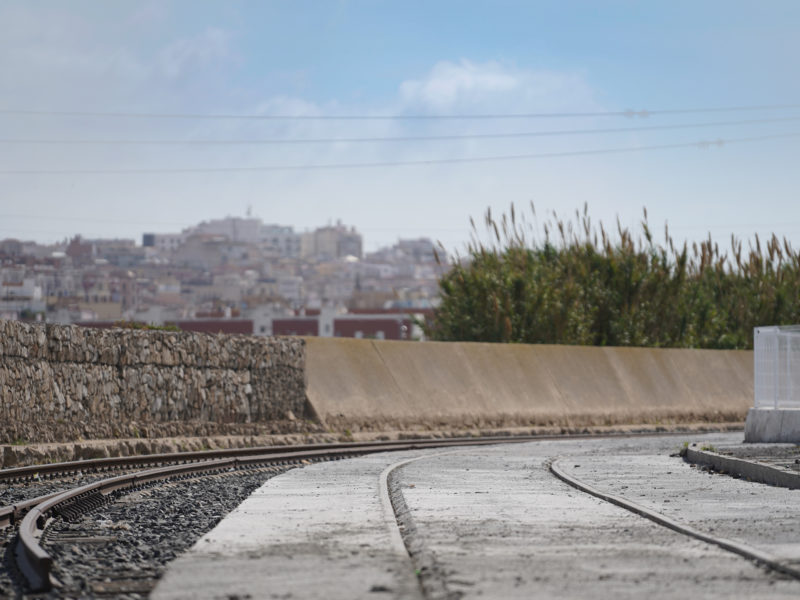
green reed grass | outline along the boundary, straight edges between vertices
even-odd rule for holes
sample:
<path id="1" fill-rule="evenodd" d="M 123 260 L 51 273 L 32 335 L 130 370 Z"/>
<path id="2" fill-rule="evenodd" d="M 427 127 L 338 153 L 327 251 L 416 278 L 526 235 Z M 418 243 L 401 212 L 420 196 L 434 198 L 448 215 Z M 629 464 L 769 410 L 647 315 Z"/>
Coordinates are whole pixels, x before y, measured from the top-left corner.
<path id="1" fill-rule="evenodd" d="M 484 220 L 491 242 L 481 241 L 474 220 L 468 250 L 440 280 L 441 305 L 426 333 L 434 339 L 445 340 L 627 346 L 722 348 L 752 348 L 753 326 L 800 323 L 800 256 L 787 241 L 773 236 L 763 245 L 757 235 L 744 251 L 740 240 L 732 236 L 729 248 L 722 250 L 709 236 L 702 242 L 676 246 L 666 226 L 662 242 L 656 242 L 645 212 L 636 235 L 618 222 L 612 235 L 601 222 L 593 226 L 586 205 L 566 222 L 553 213 L 541 228 L 537 226 L 535 208 L 531 205 L 531 219 L 519 216 L 513 204 L 508 213 L 495 218 L 489 209 Z"/>

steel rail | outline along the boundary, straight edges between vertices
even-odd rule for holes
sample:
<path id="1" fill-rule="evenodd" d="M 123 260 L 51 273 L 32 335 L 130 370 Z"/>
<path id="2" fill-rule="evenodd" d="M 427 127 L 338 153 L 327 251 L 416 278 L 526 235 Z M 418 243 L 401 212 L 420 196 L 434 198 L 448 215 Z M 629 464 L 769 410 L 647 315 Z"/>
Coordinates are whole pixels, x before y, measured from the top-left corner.
<path id="1" fill-rule="evenodd" d="M 51 588 L 50 573 L 52 566 L 52 557 L 40 546 L 39 541 L 47 520 L 61 505 L 71 500 L 78 499 L 94 491 L 98 492 L 105 496 L 117 490 L 134 487 L 141 484 L 159 479 L 164 479 L 189 472 L 200 472 L 220 469 L 232 466 L 236 459 L 223 459 L 200 464 L 174 465 L 115 477 L 85 485 L 58 494 L 31 508 L 25 516 L 20 525 L 15 553 L 18 566 L 33 592 L 47 591 Z"/>
<path id="2" fill-rule="evenodd" d="M 800 579 L 800 568 L 781 560 L 766 552 L 741 542 L 706 533 L 618 495 L 603 491 L 569 474 L 560 467 L 560 458 L 553 458 L 547 465 L 548 470 L 557 478 L 574 488 L 624 509 L 676 532 L 719 547 L 727 551 L 738 555 L 757 564 L 763 565 L 796 579 Z"/>
<path id="3" fill-rule="evenodd" d="M 286 452 L 289 447 L 300 451 L 347 447 L 352 448 L 375 445 L 380 442 L 351 442 L 344 443 L 307 444 L 299 445 L 265 446 L 170 453 L 165 453 L 79 460 L 11 468 L 0 470 L 0 481 L 24 479 L 44 475 L 75 473 L 81 471 L 99 471 L 119 468 L 168 463 L 187 462 L 252 455 L 261 455 Z"/>
<path id="4" fill-rule="evenodd" d="M 22 515 L 14 554 L 20 571 L 33 592 L 45 592 L 52 588 L 51 573 L 53 558 L 38 544 L 49 519 L 59 514 L 59 509 L 68 504 L 98 494 L 105 497 L 116 491 L 135 488 L 152 482 L 165 480 L 185 475 L 270 464 L 291 464 L 308 459 L 317 460 L 334 459 L 381 452 L 424 449 L 554 440 L 671 435 L 666 432 L 625 433 L 531 436 L 511 436 L 476 438 L 450 438 L 293 446 L 274 446 L 268 447 L 153 455 L 61 463 L 68 471 L 78 465 L 83 469 L 137 464 L 168 461 L 181 463 L 124 474 L 21 502 L 9 507 L 0 508 L 0 526 L 13 524 Z M 42 471 L 40 466 L 13 469 L 19 474 L 25 469 Z M 58 464 L 45 466 L 50 468 L 48 472 L 58 472 Z M 674 432 L 673 435 L 686 435 L 686 432 Z"/>
<path id="5" fill-rule="evenodd" d="M 627 437 L 644 437 L 656 435 L 685 435 L 690 432 L 644 432 L 622 433 L 601 433 L 485 436 L 481 437 L 428 438 L 401 440 L 290 445 L 224 449 L 89 459 L 20 467 L 0 469 L 0 481 L 28 480 L 45 475 L 56 476 L 84 472 L 91 472 L 177 463 L 181 464 L 225 458 L 239 458 L 289 452 L 299 452 L 332 449 L 352 449 L 382 446 L 388 450 L 398 444 L 415 444 L 415 448 L 424 448 L 452 446 L 576 439 Z M 0 529 L 12 526 L 34 506 L 61 493 L 57 492 L 0 507 Z"/>
<path id="6" fill-rule="evenodd" d="M 55 497 L 64 492 L 60 491 L 21 501 L 12 505 L 0 507 L 0 529 L 14 525 L 18 519 L 32 508 L 51 498 Z"/>
<path id="7" fill-rule="evenodd" d="M 466 445 L 593 438 L 636 437 L 706 433 L 706 431 L 686 432 L 647 431 L 627 433 L 622 432 L 528 435 L 476 436 L 444 438 L 417 438 L 401 440 L 380 440 L 360 442 L 339 442 L 312 444 L 266 446 L 138 455 L 79 460 L 0 469 L 0 481 L 29 479 L 37 476 L 74 473 L 84 471 L 98 471 L 129 467 L 170 463 L 181 463 L 222 458 L 252 456 L 287 452 L 289 448 L 298 451 L 309 451 L 340 448 L 359 448 L 383 445 L 389 446 L 400 443 L 414 443 L 423 446 L 439 447 L 444 443 L 455 445 Z"/>
<path id="8" fill-rule="evenodd" d="M 345 449 L 328 449 L 312 451 L 275 453 L 266 455 L 235 458 L 227 458 L 155 468 L 117 476 L 88 484 L 54 495 L 30 508 L 20 524 L 15 551 L 17 566 L 33 592 L 45 592 L 51 589 L 52 583 L 50 575 L 54 559 L 40 546 L 39 541 L 49 518 L 59 515 L 59 509 L 66 504 L 86 498 L 91 494 L 100 494 L 104 497 L 121 490 L 134 489 L 145 484 L 170 479 L 184 475 L 212 472 L 270 463 L 284 464 L 307 459 L 331 459 L 361 454 L 370 449 L 349 448 Z M 385 451 L 386 447 L 372 448 L 372 452 Z"/>
<path id="9" fill-rule="evenodd" d="M 455 445 L 521 442 L 545 439 L 545 436 L 500 436 L 478 438 L 472 437 L 388 441 L 356 442 L 271 446 L 143 455 L 82 460 L 29 466 L 0 470 L 0 481 L 19 480 L 26 480 L 43 475 L 63 475 L 86 471 L 99 471 L 169 463 L 178 463 L 182 464 L 227 458 L 245 459 L 249 456 L 258 456 L 261 463 L 260 457 L 267 455 L 335 449 L 339 450 L 382 447 L 388 451 L 398 444 L 416 444 L 416 448 L 441 447 L 445 444 Z M 0 507 L 0 529 L 14 525 L 30 508 L 62 493 L 56 492 Z M 587 434 L 574 434 L 573 437 L 581 437 Z M 241 465 L 247 461 L 240 460 Z"/>

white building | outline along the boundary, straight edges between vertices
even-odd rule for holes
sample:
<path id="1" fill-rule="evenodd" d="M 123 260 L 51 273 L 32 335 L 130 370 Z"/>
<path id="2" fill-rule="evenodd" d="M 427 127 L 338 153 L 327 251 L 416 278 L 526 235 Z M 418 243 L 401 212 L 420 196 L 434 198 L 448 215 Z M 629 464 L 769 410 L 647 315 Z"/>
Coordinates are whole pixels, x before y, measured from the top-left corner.
<path id="1" fill-rule="evenodd" d="M 147 233 L 143 235 L 143 246 L 146 248 L 154 248 L 164 254 L 168 254 L 177 250 L 184 242 L 187 236 L 183 233 Z"/>
<path id="2" fill-rule="evenodd" d="M 45 312 L 46 304 L 42 295 L 42 288 L 38 285 L 33 277 L 28 277 L 21 280 L 5 279 L 0 283 L 0 313 L 7 315 L 19 315 L 24 312 L 37 313 Z"/>
<path id="3" fill-rule="evenodd" d="M 304 291 L 303 278 L 299 276 L 282 275 L 277 278 L 277 292 L 279 297 L 298 303 L 303 299 Z"/>
<path id="4" fill-rule="evenodd" d="M 230 241 L 251 244 L 255 244 L 259 242 L 261 237 L 261 229 L 263 224 L 261 220 L 257 218 L 227 217 L 223 219 L 216 219 L 208 221 L 204 221 L 183 233 L 202 234 L 207 234 L 226 237 Z"/>
<path id="5" fill-rule="evenodd" d="M 339 221 L 336 225 L 319 228 L 312 232 L 303 234 L 301 242 L 301 258 L 328 260 L 348 256 L 359 258 L 363 257 L 363 238 L 354 227 L 347 228 Z"/>
<path id="6" fill-rule="evenodd" d="M 280 257 L 299 258 L 301 254 L 301 236 L 293 231 L 293 227 L 272 224 L 263 224 L 260 229 L 259 242 L 264 246 L 275 251 Z"/>

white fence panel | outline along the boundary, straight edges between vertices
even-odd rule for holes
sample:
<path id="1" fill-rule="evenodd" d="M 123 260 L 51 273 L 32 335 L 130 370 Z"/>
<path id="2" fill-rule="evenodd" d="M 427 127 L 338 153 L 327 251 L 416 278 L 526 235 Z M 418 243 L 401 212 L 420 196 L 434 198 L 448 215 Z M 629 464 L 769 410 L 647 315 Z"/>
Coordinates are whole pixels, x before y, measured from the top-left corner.
<path id="1" fill-rule="evenodd" d="M 800 408 L 800 326 L 775 326 L 754 328 L 755 408 Z"/>

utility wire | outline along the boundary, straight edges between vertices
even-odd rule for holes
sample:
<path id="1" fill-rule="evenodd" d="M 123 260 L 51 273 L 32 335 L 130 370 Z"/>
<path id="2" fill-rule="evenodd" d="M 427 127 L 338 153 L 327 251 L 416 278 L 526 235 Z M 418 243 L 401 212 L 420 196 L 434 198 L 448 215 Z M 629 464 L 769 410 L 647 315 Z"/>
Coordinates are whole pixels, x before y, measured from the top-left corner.
<path id="1" fill-rule="evenodd" d="M 129 220 L 89 217 L 75 217 L 34 214 L 6 214 L 0 214 L 0 219 L 21 219 L 36 220 L 42 222 L 73 222 L 107 224 L 122 224 L 139 225 L 151 227 L 165 226 L 189 228 L 193 225 L 185 222 L 147 221 L 133 221 Z M 746 227 L 779 228 L 794 227 L 800 227 L 800 222 L 761 223 L 743 222 L 741 223 L 717 223 L 713 227 L 729 227 L 733 228 Z M 359 231 L 372 232 L 392 232 L 409 230 L 427 232 L 463 232 L 463 229 L 447 228 L 421 228 L 414 226 L 406 227 L 376 228 L 359 228 Z M 677 229 L 703 229 L 708 227 L 701 225 L 691 224 L 669 223 L 670 230 Z M 0 230 L 7 231 L 15 230 L 16 228 L 0 227 Z M 24 230 L 29 231 L 39 232 L 42 230 Z"/>
<path id="2" fill-rule="evenodd" d="M 21 229 L 10 227 L 0 227 L 0 231 L 12 232 L 12 234 L 47 234 L 63 236 L 67 237 L 75 234 L 75 232 L 67 232 L 66 230 L 54 231 L 55 230 L 29 229 Z"/>
<path id="3" fill-rule="evenodd" d="M 0 109 L 0 115 L 82 117 L 145 119 L 188 119 L 269 120 L 332 121 L 351 121 L 362 120 L 366 121 L 387 120 L 476 120 L 604 117 L 646 118 L 650 116 L 663 115 L 783 110 L 800 108 L 800 104 L 779 104 L 775 105 L 758 105 L 702 108 L 642 110 L 629 109 L 618 111 L 531 113 L 515 113 L 503 114 L 495 113 L 448 115 L 440 114 L 349 115 L 234 114 L 167 113 L 111 112 L 87 111 L 59 111 L 16 109 Z"/>
<path id="4" fill-rule="evenodd" d="M 737 126 L 757 124 L 783 123 L 800 121 L 800 117 L 787 117 L 785 118 L 738 120 L 679 124 L 655 126 L 578 129 L 543 131 L 499 133 L 437 135 L 330 138 L 237 139 L 219 140 L 206 139 L 198 140 L 182 140 L 154 139 L 144 140 L 122 139 L 91 140 L 85 139 L 34 139 L 0 138 L 0 144 L 27 145 L 277 145 L 355 143 L 463 140 L 482 139 L 520 138 L 595 134 L 618 133 L 631 133 L 651 131 L 676 130 L 722 126 Z"/>
<path id="5" fill-rule="evenodd" d="M 48 215 L 4 214 L 0 214 L 0 218 L 28 219 L 32 219 L 40 221 L 67 221 L 85 223 L 120 224 L 137 225 L 146 225 L 151 226 L 155 225 L 162 226 L 171 226 L 188 227 L 187 223 L 171 222 L 167 222 L 161 221 L 157 222 L 149 221 L 132 221 L 128 219 L 100 219 L 92 217 L 55 217 Z"/>
<path id="6" fill-rule="evenodd" d="M 463 233 L 465 229 L 445 228 L 420 228 L 412 226 L 406 227 L 382 228 L 358 228 L 358 232 L 369 233 L 402 233 L 406 232 L 410 235 L 422 233 Z M 6 231 L 22 233 L 41 233 L 58 234 L 68 236 L 72 236 L 76 232 L 63 230 L 58 231 L 38 229 L 20 229 L 13 227 L 0 227 L 0 231 Z M 39 215 L 38 219 L 45 222 L 54 221 L 73 221 L 76 219 L 55 217 L 49 217 L 43 218 Z M 119 221 L 94 219 L 92 220 L 85 220 L 85 222 L 100 223 L 117 223 Z M 138 223 L 146 227 L 153 227 L 159 225 L 159 223 Z M 184 224 L 183 229 L 190 228 L 193 226 Z"/>
<path id="7" fill-rule="evenodd" d="M 264 172 L 359 169 L 364 168 L 458 164 L 485 162 L 494 162 L 611 154 L 633 153 L 643 151 L 685 148 L 706 148 L 723 145 L 800 137 L 800 131 L 791 133 L 755 136 L 739 138 L 704 140 L 694 142 L 573 151 L 536 153 L 510 155 L 419 160 L 297 165 L 275 165 L 244 167 L 172 168 L 97 169 L 0 169 L 0 175 L 60 175 L 83 174 L 99 175 L 104 174 L 144 174 L 240 172 Z"/>

